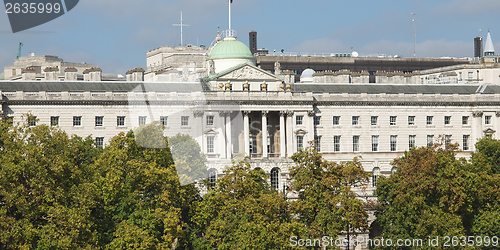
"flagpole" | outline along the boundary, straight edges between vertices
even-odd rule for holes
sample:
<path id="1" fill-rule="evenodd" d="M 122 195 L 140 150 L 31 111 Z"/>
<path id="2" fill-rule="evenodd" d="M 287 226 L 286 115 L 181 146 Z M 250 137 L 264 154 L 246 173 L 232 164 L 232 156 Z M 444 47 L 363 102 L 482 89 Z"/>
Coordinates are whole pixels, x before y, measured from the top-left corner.
<path id="1" fill-rule="evenodd" d="M 229 30 L 231 30 L 231 1 L 233 0 L 228 0 L 229 6 Z"/>

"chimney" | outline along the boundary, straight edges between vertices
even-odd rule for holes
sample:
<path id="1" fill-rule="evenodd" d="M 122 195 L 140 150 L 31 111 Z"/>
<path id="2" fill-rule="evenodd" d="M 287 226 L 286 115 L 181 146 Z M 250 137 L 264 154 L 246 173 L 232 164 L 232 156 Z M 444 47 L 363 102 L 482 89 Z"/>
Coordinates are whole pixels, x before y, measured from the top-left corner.
<path id="1" fill-rule="evenodd" d="M 58 77 L 59 69 L 56 65 L 55 67 L 47 67 L 44 69 L 45 75 L 45 80 L 48 81 L 54 81 L 58 80 Z"/>
<path id="2" fill-rule="evenodd" d="M 145 70 L 142 68 L 135 68 L 126 72 L 126 81 L 144 81 L 144 74 Z"/>
<path id="3" fill-rule="evenodd" d="M 35 80 L 36 78 L 36 70 L 33 68 L 27 68 L 22 70 L 22 80 L 28 81 Z"/>
<path id="4" fill-rule="evenodd" d="M 102 70 L 98 67 L 93 67 L 83 71 L 84 79 L 84 81 L 102 81 Z"/>
<path id="5" fill-rule="evenodd" d="M 68 67 L 64 70 L 65 74 L 65 81 L 76 81 L 77 79 L 77 74 L 78 70 L 76 68 L 72 67 Z"/>

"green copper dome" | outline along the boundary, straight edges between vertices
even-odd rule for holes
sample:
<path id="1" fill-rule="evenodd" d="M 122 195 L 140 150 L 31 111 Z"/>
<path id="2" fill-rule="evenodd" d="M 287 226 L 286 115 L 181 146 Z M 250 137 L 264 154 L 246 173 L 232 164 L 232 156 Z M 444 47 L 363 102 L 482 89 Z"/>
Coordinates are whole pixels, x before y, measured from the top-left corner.
<path id="1" fill-rule="evenodd" d="M 216 44 L 212 50 L 209 57 L 207 59 L 211 60 L 216 59 L 223 59 L 236 58 L 251 59 L 255 60 L 255 58 L 252 54 L 247 46 L 243 43 L 231 37 L 226 37 L 224 40 Z"/>

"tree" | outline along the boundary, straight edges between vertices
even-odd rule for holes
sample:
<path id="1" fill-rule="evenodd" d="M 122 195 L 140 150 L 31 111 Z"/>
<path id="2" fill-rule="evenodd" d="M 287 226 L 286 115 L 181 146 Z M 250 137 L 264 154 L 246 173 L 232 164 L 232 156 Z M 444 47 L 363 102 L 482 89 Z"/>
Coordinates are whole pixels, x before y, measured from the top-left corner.
<path id="1" fill-rule="evenodd" d="M 145 148 L 138 145 L 132 131 L 126 134 L 122 133 L 112 138 L 108 146 L 104 149 L 96 147 L 93 138 L 68 137 L 66 133 L 56 128 L 43 125 L 32 127 L 20 124 L 15 126 L 0 121 L 0 248 L 5 249 L 25 248 L 30 249 L 92 249 L 96 248 L 131 249 L 155 249 L 176 247 L 185 249 L 190 247 L 189 237 L 191 224 L 189 215 L 192 202 L 200 199 L 197 188 L 193 184 L 181 186 L 175 168 L 173 159 L 168 147 L 158 148 Z M 158 135 L 156 125 L 141 127 L 140 136 L 147 140 L 150 135 Z M 162 136 L 163 144 L 167 146 L 167 140 Z"/>
<path id="2" fill-rule="evenodd" d="M 194 184 L 181 186 L 178 177 L 169 148 L 143 148 L 137 144 L 133 132 L 125 134 L 121 133 L 113 138 L 95 164 L 96 170 L 95 184 L 101 190 L 99 203 L 102 208 L 100 221 L 104 225 L 100 232 L 103 242 L 109 242 L 110 248 L 127 249 L 149 249 L 170 248 L 176 245 L 189 245 L 187 238 L 189 234 L 189 212 L 191 203 L 200 197 Z M 148 134 L 147 129 L 155 129 L 154 124 L 149 127 L 145 127 L 142 132 Z M 164 137 L 164 144 L 169 145 Z"/>
<path id="3" fill-rule="evenodd" d="M 78 137 L 69 138 L 63 131 L 45 126 L 29 127 L 24 124 L 13 125 L 0 121 L 0 164 L 0 248 L 5 249 L 23 248 L 36 249 L 61 249 L 90 248 L 97 244 L 96 225 L 92 219 L 93 207 L 93 202 L 97 189 L 86 181 L 92 176 L 90 165 L 95 157 L 99 154 L 99 150 L 95 149 L 91 138 L 82 139 Z"/>
<path id="4" fill-rule="evenodd" d="M 332 237 L 339 235 L 343 232 L 349 232 L 355 230 L 366 230 L 367 226 L 367 214 L 363 207 L 364 203 L 359 199 L 356 198 L 356 194 L 352 189 L 353 186 L 362 186 L 367 183 L 369 175 L 363 168 L 357 157 L 351 161 L 339 163 L 330 162 L 322 158 L 322 155 L 318 153 L 314 147 L 309 147 L 296 153 L 291 157 L 295 163 L 290 172 L 290 176 L 293 180 L 291 189 L 299 194 L 298 200 L 292 203 L 294 212 L 298 217 L 299 221 L 307 227 L 307 236 L 314 238 L 326 236 Z"/>
<path id="5" fill-rule="evenodd" d="M 175 163 L 176 170 L 178 174 L 181 185 L 185 185 L 194 183 L 199 182 L 208 177 L 206 165 L 206 158 L 201 149 L 199 145 L 191 136 L 182 134 L 180 133 L 168 139 L 171 150 L 173 159 Z"/>
<path id="6" fill-rule="evenodd" d="M 456 159 L 457 147 L 453 145 L 444 148 L 437 144 L 432 147 L 412 148 L 400 158 L 394 160 L 393 165 L 397 168 L 397 172 L 388 178 L 383 177 L 378 180 L 375 194 L 378 198 L 379 206 L 376 213 L 378 223 L 381 229 L 381 236 L 385 238 L 398 239 L 423 239 L 426 244 L 428 238 L 440 237 L 440 243 L 444 240 L 443 236 L 498 235 L 498 231 L 494 232 L 495 226 L 485 226 L 487 220 L 496 215 L 497 208 L 499 178 L 485 162 L 494 162 L 483 157 L 484 150 L 479 147 L 479 151 L 470 162 L 463 158 Z M 425 244 L 420 248 L 432 248 Z"/>
<path id="7" fill-rule="evenodd" d="M 285 196 L 270 187 L 267 183 L 264 171 L 250 170 L 249 163 L 241 162 L 226 170 L 224 176 L 217 181 L 217 185 L 204 196 L 202 201 L 196 203 L 193 219 L 197 226 L 198 235 L 193 235 L 194 249 L 291 249 L 290 237 L 294 235 L 303 235 L 303 226 L 292 219 L 290 208 Z"/>

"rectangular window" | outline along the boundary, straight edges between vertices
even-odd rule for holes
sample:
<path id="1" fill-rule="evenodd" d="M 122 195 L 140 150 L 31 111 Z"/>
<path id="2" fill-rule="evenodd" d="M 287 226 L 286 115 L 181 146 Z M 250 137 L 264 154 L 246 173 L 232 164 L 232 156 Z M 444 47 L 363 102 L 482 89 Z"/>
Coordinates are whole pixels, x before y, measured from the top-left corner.
<path id="1" fill-rule="evenodd" d="M 415 125 L 415 116 L 408 116 L 408 125 Z"/>
<path id="2" fill-rule="evenodd" d="M 206 116 L 206 125 L 209 126 L 213 126 L 214 124 L 214 116 L 210 115 L 208 116 Z"/>
<path id="3" fill-rule="evenodd" d="M 321 152 L 321 136 L 315 136 L 315 140 L 314 141 L 317 152 Z"/>
<path id="4" fill-rule="evenodd" d="M 160 122 L 161 122 L 163 126 L 167 126 L 168 122 L 168 116 L 161 116 L 160 118 Z"/>
<path id="5" fill-rule="evenodd" d="M 397 117 L 398 116 L 390 116 L 390 124 L 391 126 L 395 126 L 396 125 Z"/>
<path id="6" fill-rule="evenodd" d="M 359 147 L 359 142 L 360 136 L 356 136 L 358 135 L 354 136 L 353 137 L 353 152 L 358 152 L 360 150 Z"/>
<path id="7" fill-rule="evenodd" d="M 333 116 L 333 125 L 339 125 L 340 123 L 340 116 Z"/>
<path id="8" fill-rule="evenodd" d="M 51 126 L 58 126 L 59 124 L 59 116 L 51 116 Z"/>
<path id="9" fill-rule="evenodd" d="M 434 135 L 427 135 L 427 146 L 430 147 L 433 145 Z"/>
<path id="10" fill-rule="evenodd" d="M 472 80 L 473 78 L 473 72 L 468 72 L 468 80 Z"/>
<path id="11" fill-rule="evenodd" d="M 491 116 L 485 116 L 485 124 L 491 124 Z"/>
<path id="12" fill-rule="evenodd" d="M 73 116 L 73 125 L 74 127 L 78 127 L 82 125 L 82 117 L 80 116 Z"/>
<path id="13" fill-rule="evenodd" d="M 304 140 L 303 136 L 299 135 L 301 136 L 297 136 L 297 151 L 300 151 L 303 147 L 303 138 Z"/>
<path id="14" fill-rule="evenodd" d="M 189 124 L 189 116 L 181 116 L 181 126 L 188 126 Z"/>
<path id="15" fill-rule="evenodd" d="M 426 119 L 426 125 L 432 125 L 433 123 L 433 116 L 427 116 Z"/>
<path id="16" fill-rule="evenodd" d="M 296 116 L 296 125 L 303 125 L 303 116 Z"/>
<path id="17" fill-rule="evenodd" d="M 125 116 L 117 116 L 117 126 L 125 126 Z"/>
<path id="18" fill-rule="evenodd" d="M 146 121 L 147 117 L 145 116 L 139 116 L 139 125 L 145 125 L 146 123 Z"/>
<path id="19" fill-rule="evenodd" d="M 392 151 L 396 151 L 397 149 L 397 135 L 391 135 L 390 138 L 390 150 Z"/>
<path id="20" fill-rule="evenodd" d="M 36 122 L 37 117 L 36 116 L 32 116 L 28 118 L 29 127 L 30 126 L 36 126 L 37 124 L 37 120 Z"/>
<path id="21" fill-rule="evenodd" d="M 334 150 L 335 152 L 339 152 L 340 150 L 340 136 L 334 136 Z"/>
<path id="22" fill-rule="evenodd" d="M 96 116 L 95 119 L 95 126 L 98 127 L 102 127 L 103 125 L 103 116 Z"/>
<path id="23" fill-rule="evenodd" d="M 214 152 L 214 143 L 215 137 L 213 136 L 207 136 L 207 153 L 209 154 L 213 154 Z"/>
<path id="24" fill-rule="evenodd" d="M 371 116 L 371 125 L 377 125 L 378 117 L 379 116 Z"/>
<path id="25" fill-rule="evenodd" d="M 352 125 L 359 125 L 359 116 L 352 116 Z"/>
<path id="26" fill-rule="evenodd" d="M 451 123 L 451 116 L 445 116 L 444 119 L 444 124 L 446 125 L 450 125 Z"/>
<path id="27" fill-rule="evenodd" d="M 379 136 L 377 135 L 372 135 L 372 150 L 373 152 L 377 152 L 378 150 L 378 140 Z"/>
<path id="28" fill-rule="evenodd" d="M 314 126 L 320 126 L 321 124 L 321 116 L 315 116 L 314 119 Z"/>
<path id="29" fill-rule="evenodd" d="M 463 150 L 465 151 L 469 150 L 469 141 L 470 135 L 463 135 L 463 144 L 462 142 Z"/>
<path id="30" fill-rule="evenodd" d="M 462 116 L 462 125 L 468 125 L 469 121 L 469 116 Z"/>
<path id="31" fill-rule="evenodd" d="M 445 135 L 445 144 L 450 144 L 451 142 L 452 135 Z"/>
<path id="32" fill-rule="evenodd" d="M 416 135 L 409 135 L 409 148 L 412 149 L 410 148 L 415 147 Z"/>
<path id="33" fill-rule="evenodd" d="M 96 142 L 96 147 L 101 147 L 101 149 L 104 145 L 104 137 L 96 137 L 96 139 L 95 144 Z"/>

